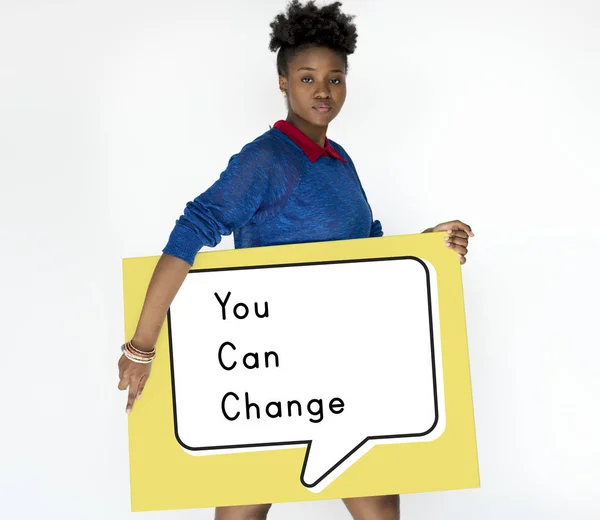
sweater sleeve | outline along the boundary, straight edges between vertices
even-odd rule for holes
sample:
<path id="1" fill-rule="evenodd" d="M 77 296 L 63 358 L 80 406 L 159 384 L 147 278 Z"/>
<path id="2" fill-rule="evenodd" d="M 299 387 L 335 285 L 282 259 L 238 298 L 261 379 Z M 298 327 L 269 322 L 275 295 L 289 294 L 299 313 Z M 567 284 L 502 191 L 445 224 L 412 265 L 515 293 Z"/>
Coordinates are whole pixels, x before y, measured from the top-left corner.
<path id="1" fill-rule="evenodd" d="M 340 144 L 334 143 L 338 146 L 342 153 L 342 156 L 349 162 L 356 177 L 358 184 L 370 210 L 372 216 L 372 210 L 365 192 L 354 164 L 348 153 L 344 149 Z M 383 232 L 381 222 L 378 220 L 372 220 L 369 237 L 383 237 Z"/>
<path id="2" fill-rule="evenodd" d="M 383 233 L 382 226 L 379 220 L 374 220 L 371 226 L 370 237 L 382 237 Z"/>
<path id="3" fill-rule="evenodd" d="M 181 259 L 193 265 L 196 254 L 204 246 L 213 247 L 221 241 L 222 237 L 230 234 L 250 221 L 263 201 L 269 184 L 269 173 L 272 167 L 269 151 L 254 141 L 243 147 L 239 153 L 231 157 L 227 167 L 216 181 L 203 193 L 187 204 L 182 215 L 176 222 L 163 252 Z"/>

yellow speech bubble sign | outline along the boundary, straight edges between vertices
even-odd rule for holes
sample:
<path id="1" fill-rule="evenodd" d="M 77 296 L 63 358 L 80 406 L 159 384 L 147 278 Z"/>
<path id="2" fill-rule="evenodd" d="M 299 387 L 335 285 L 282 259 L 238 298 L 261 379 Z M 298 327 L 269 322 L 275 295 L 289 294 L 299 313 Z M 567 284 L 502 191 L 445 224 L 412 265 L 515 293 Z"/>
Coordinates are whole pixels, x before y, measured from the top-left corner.
<path id="1" fill-rule="evenodd" d="M 129 437 L 132 511 L 196 508 L 259 503 L 274 503 L 479 487 L 479 478 L 460 264 L 456 254 L 444 246 L 443 233 L 422 234 L 205 252 L 200 254 L 171 307 L 157 344 L 157 355 L 143 396 L 129 416 Z M 123 259 L 126 337 L 130 338 L 135 330 L 157 257 Z"/>

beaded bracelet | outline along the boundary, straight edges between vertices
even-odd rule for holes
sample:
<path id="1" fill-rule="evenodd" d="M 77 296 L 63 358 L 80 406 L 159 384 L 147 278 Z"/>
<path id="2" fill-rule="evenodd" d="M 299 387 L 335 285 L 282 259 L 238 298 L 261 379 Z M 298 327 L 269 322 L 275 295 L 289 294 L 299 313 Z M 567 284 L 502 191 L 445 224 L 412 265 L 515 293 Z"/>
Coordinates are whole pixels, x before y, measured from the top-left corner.
<path id="1" fill-rule="evenodd" d="M 150 351 L 142 351 L 134 347 L 131 341 L 129 341 L 121 346 L 121 349 L 124 355 L 130 360 L 134 362 L 144 364 L 148 364 L 152 362 L 155 357 L 156 353 L 156 349 L 154 348 Z"/>

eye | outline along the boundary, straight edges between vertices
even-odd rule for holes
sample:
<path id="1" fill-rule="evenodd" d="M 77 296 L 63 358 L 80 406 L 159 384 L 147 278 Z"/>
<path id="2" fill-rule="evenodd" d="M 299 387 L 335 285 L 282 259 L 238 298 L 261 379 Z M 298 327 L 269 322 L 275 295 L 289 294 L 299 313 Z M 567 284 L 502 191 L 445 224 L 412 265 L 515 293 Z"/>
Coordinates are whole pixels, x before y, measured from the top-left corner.
<path id="1" fill-rule="evenodd" d="M 304 77 L 300 79 L 304 83 L 312 82 L 313 81 L 312 78 L 308 77 Z M 331 80 L 335 85 L 341 84 L 341 80 L 338 78 L 334 78 Z M 309 81 L 304 81 L 307 80 Z"/>

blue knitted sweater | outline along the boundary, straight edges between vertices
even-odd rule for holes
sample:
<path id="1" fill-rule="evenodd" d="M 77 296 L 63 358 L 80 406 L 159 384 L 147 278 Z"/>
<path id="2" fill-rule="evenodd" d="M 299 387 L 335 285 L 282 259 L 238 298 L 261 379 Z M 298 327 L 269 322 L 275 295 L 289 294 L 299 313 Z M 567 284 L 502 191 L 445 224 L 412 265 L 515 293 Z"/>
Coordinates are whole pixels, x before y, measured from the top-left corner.
<path id="1" fill-rule="evenodd" d="M 347 162 L 325 155 L 312 162 L 305 153 L 288 135 L 276 128 L 271 128 L 230 158 L 227 168 L 206 191 L 187 204 L 183 213 L 176 223 L 163 252 L 182 259 L 192 265 L 199 250 L 205 246 L 213 247 L 221 241 L 222 236 L 233 234 L 235 248 L 373 237 L 383 236 L 381 223 L 375 220 L 353 163 L 341 145 L 329 140 L 330 144 Z"/>

